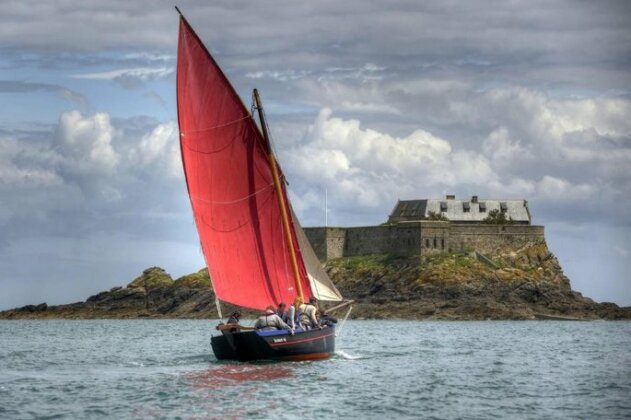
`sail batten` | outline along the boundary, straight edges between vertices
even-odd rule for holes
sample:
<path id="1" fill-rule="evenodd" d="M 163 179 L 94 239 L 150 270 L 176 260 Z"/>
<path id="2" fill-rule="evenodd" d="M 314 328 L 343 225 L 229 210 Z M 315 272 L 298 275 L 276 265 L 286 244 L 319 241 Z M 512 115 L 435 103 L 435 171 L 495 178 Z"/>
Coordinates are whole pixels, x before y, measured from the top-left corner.
<path id="1" fill-rule="evenodd" d="M 291 240 L 287 242 L 283 229 L 279 193 L 288 204 L 284 182 L 276 192 L 268 152 L 271 148 L 238 95 L 206 48 L 185 19 L 181 18 L 178 45 L 177 80 L 177 101 L 180 132 L 180 146 L 185 176 L 194 218 L 215 293 L 220 300 L 241 306 L 259 309 L 271 304 L 292 301 L 296 295 L 294 276 L 291 265 L 290 248 L 298 255 L 300 250 L 293 214 L 288 214 Z M 299 281 L 306 299 L 313 295 L 308 273 L 302 258 L 298 258 Z"/>

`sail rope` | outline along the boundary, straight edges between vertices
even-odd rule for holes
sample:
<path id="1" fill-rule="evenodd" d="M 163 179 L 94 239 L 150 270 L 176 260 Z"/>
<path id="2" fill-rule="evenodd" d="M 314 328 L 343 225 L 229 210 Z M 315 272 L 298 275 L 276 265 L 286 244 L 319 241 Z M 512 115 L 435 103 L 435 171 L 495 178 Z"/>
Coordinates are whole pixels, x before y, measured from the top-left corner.
<path id="1" fill-rule="evenodd" d="M 341 331 L 347 320 L 351 312 L 353 307 L 351 305 L 348 310 L 340 325 L 336 330 L 335 336 L 337 337 L 340 335 Z"/>
<path id="2" fill-rule="evenodd" d="M 223 317 L 221 309 L 220 302 L 218 298 L 215 298 L 216 310 L 217 308 L 219 322 L 221 323 L 223 321 Z"/>
<path id="3" fill-rule="evenodd" d="M 239 224 L 235 226 L 227 227 L 220 228 L 211 223 L 207 222 L 203 216 L 198 219 L 198 223 L 202 223 L 211 229 L 216 232 L 233 232 L 242 228 L 245 226 L 252 224 L 252 221 L 248 221 L 237 223 Z M 263 211 L 263 207 L 271 200 L 273 196 L 269 195 L 267 199 L 261 204 L 261 208 L 257 212 L 257 216 Z"/>
<path id="4" fill-rule="evenodd" d="M 199 129 L 195 130 L 189 130 L 185 132 L 187 133 L 181 132 L 180 131 L 181 136 L 185 137 L 186 135 L 204 132 L 224 127 L 235 124 L 239 122 L 250 118 L 250 114 L 240 118 L 226 123 L 213 126 Z"/>
<path id="5" fill-rule="evenodd" d="M 238 199 L 226 201 L 210 200 L 205 199 L 195 195 L 191 195 L 191 199 L 194 199 L 195 201 L 202 202 L 209 204 L 226 205 L 235 204 L 246 200 L 274 186 L 274 184 L 272 183 L 244 197 Z"/>

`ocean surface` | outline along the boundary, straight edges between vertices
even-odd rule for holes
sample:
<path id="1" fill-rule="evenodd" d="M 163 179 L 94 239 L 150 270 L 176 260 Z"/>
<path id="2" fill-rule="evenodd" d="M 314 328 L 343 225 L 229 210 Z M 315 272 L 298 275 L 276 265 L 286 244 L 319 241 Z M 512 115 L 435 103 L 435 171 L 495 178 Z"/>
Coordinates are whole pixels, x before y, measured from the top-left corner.
<path id="1" fill-rule="evenodd" d="M 338 338 L 336 355 L 329 360 L 309 362 L 255 363 L 218 362 L 212 354 L 209 341 L 215 322 L 180 320 L 108 320 L 60 321 L 0 321 L 0 419 L 62 418 L 377 418 L 607 418 L 631 418 L 631 322 L 498 322 L 348 321 Z"/>

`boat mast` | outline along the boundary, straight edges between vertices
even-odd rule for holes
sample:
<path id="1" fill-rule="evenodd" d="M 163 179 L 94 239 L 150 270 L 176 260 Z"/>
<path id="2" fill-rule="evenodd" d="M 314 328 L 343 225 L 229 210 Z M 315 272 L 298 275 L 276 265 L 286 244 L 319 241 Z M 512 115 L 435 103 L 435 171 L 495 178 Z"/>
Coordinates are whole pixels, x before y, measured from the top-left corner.
<path id="1" fill-rule="evenodd" d="M 293 271 L 296 288 L 298 296 L 304 301 L 304 298 L 299 270 L 289 222 L 287 207 L 284 197 L 278 172 L 277 162 L 272 150 L 261 100 L 257 89 L 253 89 L 253 94 L 255 105 L 258 111 L 262 133 L 267 145 L 268 160 L 272 171 L 274 185 L 281 212 L 283 230 L 290 253 L 290 257 Z"/>

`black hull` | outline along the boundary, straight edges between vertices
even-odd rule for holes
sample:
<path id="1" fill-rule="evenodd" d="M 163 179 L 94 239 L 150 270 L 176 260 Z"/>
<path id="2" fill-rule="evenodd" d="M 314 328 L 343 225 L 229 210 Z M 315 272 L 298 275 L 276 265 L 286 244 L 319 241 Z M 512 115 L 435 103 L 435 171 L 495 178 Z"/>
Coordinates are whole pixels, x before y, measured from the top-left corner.
<path id="1" fill-rule="evenodd" d="M 289 335 L 286 330 L 270 331 L 251 331 L 233 332 L 223 331 L 221 335 L 211 337 L 211 343 L 214 354 L 219 360 L 238 360 L 242 361 L 257 360 L 311 360 L 329 358 L 335 351 L 335 327 L 328 327 L 321 330 L 313 330 L 301 332 L 297 332 L 293 335 Z"/>

